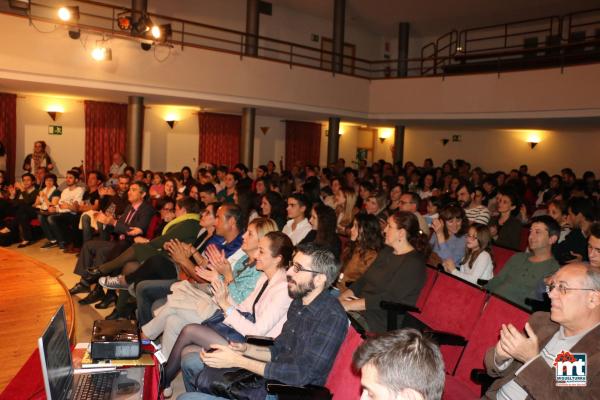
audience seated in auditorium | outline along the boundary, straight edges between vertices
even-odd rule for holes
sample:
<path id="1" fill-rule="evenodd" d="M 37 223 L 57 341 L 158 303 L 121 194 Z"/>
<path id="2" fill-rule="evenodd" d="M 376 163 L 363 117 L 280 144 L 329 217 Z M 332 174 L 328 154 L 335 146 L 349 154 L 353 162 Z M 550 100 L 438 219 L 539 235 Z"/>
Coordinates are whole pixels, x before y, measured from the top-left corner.
<path id="1" fill-rule="evenodd" d="M 400 211 L 412 212 L 416 217 L 418 221 L 419 228 L 425 235 L 429 236 L 430 231 L 427 223 L 422 215 L 418 211 L 418 207 L 420 202 L 420 198 L 417 193 L 411 192 L 406 193 L 402 194 L 400 202 Z"/>
<path id="2" fill-rule="evenodd" d="M 487 207 L 483 206 L 481 202 L 481 191 L 478 197 L 474 187 L 467 183 L 461 183 L 457 189 L 457 200 L 464 209 L 469 222 L 487 225 L 490 220 L 490 213 Z"/>
<path id="3" fill-rule="evenodd" d="M 473 284 L 478 284 L 479 279 L 488 281 L 493 278 L 493 269 L 494 265 L 491 252 L 491 236 L 487 225 L 472 223 L 466 235 L 466 245 L 465 254 L 460 263 L 456 264 L 452 259 L 445 259 L 442 264 L 445 271 L 452 274 Z"/>
<path id="4" fill-rule="evenodd" d="M 547 213 L 558 222 L 561 228 L 561 231 L 559 239 L 557 243 L 560 243 L 564 241 L 566 237 L 571 231 L 571 227 L 569 223 L 568 214 L 568 209 L 567 202 L 563 200 L 557 199 L 553 199 L 548 203 L 547 208 Z"/>
<path id="5" fill-rule="evenodd" d="M 69 170 L 66 175 L 66 187 L 62 190 L 60 199 L 57 206 L 49 206 L 48 210 L 48 214 L 40 214 L 39 218 L 41 223 L 44 234 L 48 241 L 42 248 L 49 248 L 58 246 L 63 251 L 66 247 L 67 243 L 71 243 L 74 238 L 74 230 L 79 219 L 77 212 L 79 205 L 83 202 L 84 188 L 77 185 L 79 178 L 79 172 L 75 170 Z"/>
<path id="6" fill-rule="evenodd" d="M 543 284 L 543 279 L 556 271 L 560 266 L 552 255 L 551 248 L 558 239 L 560 228 L 557 222 L 549 216 L 533 217 L 528 241 L 530 253 L 517 253 L 508 260 L 498 275 L 488 282 L 486 289 L 524 308 L 530 308 L 524 301 L 528 298 L 542 300 L 541 288 Z"/>
<path id="7" fill-rule="evenodd" d="M 155 302 L 164 300 L 170 292 L 171 285 L 176 282 L 178 274 L 181 279 L 197 282 L 196 275 L 194 271 L 195 264 L 194 257 L 198 254 L 202 254 L 210 244 L 222 246 L 223 238 L 215 234 L 216 215 L 221 203 L 211 203 L 201 212 L 200 223 L 200 229 L 196 238 L 192 245 L 175 240 L 165 243 L 164 248 L 169 253 L 169 257 L 164 257 L 160 255 L 151 257 L 144 263 L 144 267 L 125 277 L 126 283 L 134 285 L 137 308 L 137 318 L 140 326 L 144 325 L 152 319 L 152 307 Z M 225 250 L 227 257 L 239 249 L 231 246 Z"/>
<path id="8" fill-rule="evenodd" d="M 382 300 L 404 303 L 408 305 L 415 305 L 420 292 L 425 282 L 426 273 L 425 260 L 428 255 L 429 247 L 426 236 L 420 233 L 417 219 L 413 213 L 400 211 L 388 218 L 387 224 L 384 232 L 386 245 L 379 253 L 371 266 L 351 287 L 340 294 L 340 301 L 345 310 L 351 313 L 355 318 L 367 331 L 378 332 L 385 332 L 387 327 L 386 312 L 379 306 Z"/>
<path id="9" fill-rule="evenodd" d="M 205 391 L 214 378 L 233 368 L 243 368 L 267 379 L 298 386 L 324 384 L 348 329 L 347 317 L 339 302 L 326 291 L 337 277 L 339 270 L 332 253 L 311 244 L 305 244 L 298 246 L 292 265 L 287 272 L 289 295 L 293 300 L 288 311 L 287 319 L 281 333 L 270 347 L 259 346 L 242 343 L 232 343 L 228 345 L 211 345 L 212 352 L 205 351 L 188 353 L 183 359 L 182 368 L 185 386 L 188 391 Z M 187 393 L 179 399 L 203 399 L 204 393 Z M 266 396 L 265 385 L 259 385 L 260 397 L 254 398 L 262 398 Z"/>
<path id="10" fill-rule="evenodd" d="M 400 206 L 401 198 L 403 191 L 401 185 L 397 183 L 390 185 L 389 192 L 389 203 L 387 209 L 388 214 L 390 215 L 399 210 Z"/>
<path id="11" fill-rule="evenodd" d="M 350 232 L 350 243 L 346 245 L 341 257 L 342 264 L 340 277 L 336 286 L 343 293 L 350 285 L 357 280 L 370 268 L 384 244 L 384 240 L 379 222 L 376 217 L 372 215 L 359 213 L 354 218 Z"/>
<path id="12" fill-rule="evenodd" d="M 333 191 L 335 198 L 334 206 L 337 217 L 337 232 L 343 235 L 347 235 L 347 231 L 349 226 L 352 221 L 357 210 L 356 206 L 357 198 L 356 192 L 352 189 L 344 188 L 340 188 L 337 192 Z M 332 182 L 339 182 L 337 179 Z"/>
<path id="13" fill-rule="evenodd" d="M 598 345 L 600 338 L 600 268 L 574 262 L 558 270 L 548 281 L 546 289 L 552 305 L 550 313 L 539 312 L 532 315 L 523 334 L 510 324 L 502 326 L 499 343 L 493 348 L 489 349 L 485 357 L 485 364 L 489 375 L 498 378 L 484 396 L 489 399 L 560 399 L 564 398 L 581 399 L 592 399 L 600 392 L 600 371 L 599 364 L 600 352 Z M 563 352 L 587 354 L 585 368 L 587 381 L 585 386 L 559 386 L 556 381 L 557 375 L 556 368 L 563 368 L 558 362 L 570 360 L 559 357 Z M 571 375 L 569 368 L 577 368 L 581 371 L 581 366 L 566 364 L 566 375 Z"/>
<path id="14" fill-rule="evenodd" d="M 571 261 L 587 261 L 587 238 L 589 235 L 589 230 L 592 223 L 598 219 L 597 211 L 592 200 L 586 198 L 574 197 L 568 203 L 568 220 L 571 230 L 566 236 L 564 241 L 558 244 L 553 247 L 553 254 L 557 261 L 562 265 Z"/>
<path id="15" fill-rule="evenodd" d="M 208 206 L 210 204 L 217 202 L 216 190 L 215 186 L 211 183 L 205 183 L 199 186 L 199 197 L 200 201 L 204 207 Z"/>
<path id="16" fill-rule="evenodd" d="M 440 400 L 444 389 L 445 374 L 443 358 L 438 346 L 429 338 L 422 333 L 414 329 L 404 329 L 383 334 L 365 341 L 355 352 L 353 356 L 353 364 L 361 374 L 361 384 L 363 391 L 361 399 L 378 400 Z"/>
<path id="17" fill-rule="evenodd" d="M 26 173 L 21 176 L 21 181 L 7 187 L 9 201 L 2 203 L 5 208 L 4 214 L 13 214 L 17 216 L 10 224 L 10 226 L 4 226 L 0 231 L 2 245 L 6 246 L 12 244 L 20 226 L 29 223 L 29 216 L 34 214 L 32 208 L 36 201 L 38 196 L 38 190 L 35 186 L 35 178 L 31 173 Z M 22 236 L 22 243 L 26 241 L 29 242 L 32 240 L 30 232 L 21 232 Z M 25 235 L 29 236 L 27 239 Z"/>
<path id="18" fill-rule="evenodd" d="M 592 224 L 589 231 L 590 233 L 588 240 L 588 257 L 590 265 L 600 267 L 600 222 L 595 222 L 597 223 Z"/>
<path id="19" fill-rule="evenodd" d="M 336 218 L 335 211 L 331 208 L 321 203 L 317 203 L 312 208 L 309 221 L 312 229 L 299 243 L 314 243 L 314 244 L 325 248 L 332 252 L 336 258 L 336 260 L 339 260 L 341 252 L 341 242 L 336 232 Z"/>
<path id="20" fill-rule="evenodd" d="M 273 231 L 268 233 L 259 240 L 255 268 L 262 273 L 254 289 L 243 302 L 236 304 L 230 297 L 227 287 L 222 281 L 218 280 L 211 282 L 214 300 L 219 307 L 212 316 L 201 324 L 189 324 L 185 326 L 179 335 L 165 367 L 166 371 L 165 386 L 169 386 L 180 367 L 184 349 L 188 352 L 191 345 L 198 346 L 198 350 L 208 350 L 213 344 L 226 345 L 230 342 L 244 342 L 247 335 L 275 338 L 280 334 L 287 317 L 287 312 L 292 300 L 288 294 L 288 289 L 286 271 L 291 261 L 294 248 L 289 238 L 281 232 Z"/>
<path id="21" fill-rule="evenodd" d="M 142 326 L 143 334 L 152 339 L 162 334 L 163 353 L 168 356 L 181 329 L 189 323 L 201 323 L 213 315 L 218 308 L 211 295 L 209 283 L 222 280 L 227 286 L 232 303 L 241 304 L 254 289 L 262 273 L 254 268 L 259 241 L 266 233 L 277 230 L 275 223 L 269 219 L 259 218 L 249 224 L 245 232 L 240 209 L 236 205 L 226 204 L 218 208 L 215 224 L 215 234 L 224 239 L 217 245 L 209 245 L 203 254 L 193 251 L 195 266 L 190 265 L 189 257 L 181 257 L 178 261 L 187 265 L 185 270 L 194 269 L 194 281 L 205 283 L 200 285 L 187 281 L 180 281 L 171 286 L 172 294 L 168 296 L 168 302 L 156 311 L 155 318 Z"/>
<path id="22" fill-rule="evenodd" d="M 112 156 L 112 163 L 109 168 L 108 175 L 108 185 L 112 186 L 116 185 L 120 176 L 125 174 L 125 169 L 127 165 L 123 156 L 121 153 L 114 153 Z"/>
<path id="23" fill-rule="evenodd" d="M 267 191 L 261 198 L 260 208 L 262 217 L 269 218 L 276 222 L 279 230 L 282 230 L 285 225 L 287 221 L 286 201 L 282 198 L 281 194 L 271 191 Z"/>
<path id="24" fill-rule="evenodd" d="M 499 189 L 496 205 L 499 215 L 490 221 L 490 230 L 494 239 L 494 244 L 514 250 L 519 250 L 521 235 L 521 231 L 522 227 L 521 222 L 517 217 L 520 209 L 520 203 L 515 189 L 509 186 L 504 186 Z"/>
<path id="25" fill-rule="evenodd" d="M 459 205 L 450 204 L 442 209 L 439 214 L 439 218 L 433 220 L 431 227 L 433 231 L 430 240 L 432 250 L 442 262 L 446 260 L 451 260 L 455 264 L 459 264 L 464 257 L 465 252 L 466 234 L 468 230 L 469 224 L 464 211 Z"/>
<path id="26" fill-rule="evenodd" d="M 127 289 L 129 285 L 125 280 L 125 276 L 131 274 L 141 267 L 144 262 L 154 256 L 169 257 L 163 250 L 164 244 L 173 239 L 183 243 L 193 243 L 197 236 L 200 229 L 199 222 L 199 203 L 191 197 L 184 197 L 176 201 L 175 212 L 175 218 L 168 222 L 153 240 L 142 238 L 131 246 L 117 257 L 87 271 L 91 277 L 99 277 L 99 284 L 108 289 Z M 117 276 L 106 276 L 123 271 Z"/>
<path id="27" fill-rule="evenodd" d="M 307 218 L 310 216 L 311 208 L 311 204 L 305 195 L 298 193 L 292 193 L 287 200 L 287 214 L 288 220 L 282 231 L 289 236 L 295 246 L 296 245 L 301 242 L 304 237 L 312 230 L 312 228 Z"/>
<path id="28" fill-rule="evenodd" d="M 85 242 L 78 257 L 74 273 L 81 276 L 80 282 L 70 289 L 70 294 L 84 293 L 91 290 L 91 285 L 95 283 L 97 279 L 89 275 L 88 269 L 96 267 L 109 260 L 115 258 L 134 243 L 135 238 L 144 235 L 155 212 L 151 205 L 144 200 L 148 190 L 146 184 L 139 182 L 135 182 L 130 185 L 127 193 L 129 204 L 118 218 L 113 214 L 105 213 L 100 213 L 96 218 L 103 226 L 106 231 L 111 233 L 118 240 L 102 239 L 93 239 Z M 100 285 L 96 285 L 95 289 L 86 297 L 78 302 L 82 304 L 91 304 L 103 300 L 102 308 L 107 308 L 114 300 L 116 296 L 111 290 L 106 298 Z"/>
<path id="29" fill-rule="evenodd" d="M 226 203 L 234 203 L 234 198 L 235 188 L 240 178 L 238 174 L 234 172 L 227 172 L 222 182 L 223 189 L 217 193 L 217 198 L 219 202 Z"/>

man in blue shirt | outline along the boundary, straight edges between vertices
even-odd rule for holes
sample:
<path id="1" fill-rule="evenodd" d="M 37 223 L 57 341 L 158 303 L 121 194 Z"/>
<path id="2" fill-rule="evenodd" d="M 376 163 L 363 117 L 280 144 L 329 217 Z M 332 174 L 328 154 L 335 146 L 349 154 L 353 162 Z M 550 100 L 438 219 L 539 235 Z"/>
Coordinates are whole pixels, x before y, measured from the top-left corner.
<path id="1" fill-rule="evenodd" d="M 196 391 L 195 382 L 197 374 L 204 368 L 204 364 L 214 368 L 242 368 L 262 376 L 269 380 L 275 380 L 286 384 L 302 386 L 310 384 L 317 385 L 324 385 L 340 347 L 346 336 L 348 324 L 345 312 L 336 298 L 328 294 L 327 290 L 339 273 L 333 253 L 313 244 L 298 245 L 297 252 L 287 273 L 289 295 L 294 299 L 289 308 L 285 325 L 272 346 L 259 346 L 242 343 L 232 343 L 228 346 L 220 345 L 213 345 L 210 352 L 205 351 L 190 353 L 183 358 L 182 368 L 186 390 L 192 392 Z M 182 400 L 219 399 L 215 396 L 196 392 L 183 394 L 178 398 Z"/>

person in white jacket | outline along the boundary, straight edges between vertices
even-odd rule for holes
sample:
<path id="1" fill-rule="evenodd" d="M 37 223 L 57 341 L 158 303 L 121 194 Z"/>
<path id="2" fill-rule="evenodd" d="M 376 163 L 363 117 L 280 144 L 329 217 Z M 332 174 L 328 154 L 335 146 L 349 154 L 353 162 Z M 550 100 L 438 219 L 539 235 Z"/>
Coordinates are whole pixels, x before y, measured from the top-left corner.
<path id="1" fill-rule="evenodd" d="M 443 265 L 445 271 L 471 283 L 476 284 L 479 279 L 488 280 L 493 279 L 493 262 L 491 254 L 491 235 L 488 226 L 476 223 L 470 225 L 466 239 L 466 248 L 465 255 L 458 268 L 452 259 L 444 260 Z"/>

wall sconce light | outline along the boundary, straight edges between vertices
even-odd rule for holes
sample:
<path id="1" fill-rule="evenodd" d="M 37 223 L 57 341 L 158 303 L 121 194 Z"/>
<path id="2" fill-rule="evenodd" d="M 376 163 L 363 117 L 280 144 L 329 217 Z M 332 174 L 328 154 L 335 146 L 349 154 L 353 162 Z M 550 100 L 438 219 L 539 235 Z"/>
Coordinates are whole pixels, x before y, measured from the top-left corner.
<path id="1" fill-rule="evenodd" d="M 378 140 L 379 138 L 381 144 L 383 144 L 384 143 L 386 139 L 390 138 L 392 136 L 393 130 L 392 128 L 379 128 L 378 131 Z"/>
<path id="2" fill-rule="evenodd" d="M 529 143 L 531 149 L 533 150 L 539 142 L 535 141 L 531 141 L 527 142 Z"/>
<path id="3" fill-rule="evenodd" d="M 441 139 L 442 145 L 445 146 L 449 143 L 449 139 L 445 138 L 443 139 Z"/>
<path id="4" fill-rule="evenodd" d="M 270 129 L 270 127 L 266 126 L 261 126 L 260 129 L 264 136 L 265 135 L 266 135 Z"/>
<path id="5" fill-rule="evenodd" d="M 166 120 L 166 122 L 171 129 L 173 129 L 176 121 L 172 119 L 168 120 Z"/>
<path id="6" fill-rule="evenodd" d="M 47 113 L 53 121 L 56 121 L 56 118 L 61 115 L 64 111 L 64 107 L 56 105 L 52 105 L 47 108 Z"/>

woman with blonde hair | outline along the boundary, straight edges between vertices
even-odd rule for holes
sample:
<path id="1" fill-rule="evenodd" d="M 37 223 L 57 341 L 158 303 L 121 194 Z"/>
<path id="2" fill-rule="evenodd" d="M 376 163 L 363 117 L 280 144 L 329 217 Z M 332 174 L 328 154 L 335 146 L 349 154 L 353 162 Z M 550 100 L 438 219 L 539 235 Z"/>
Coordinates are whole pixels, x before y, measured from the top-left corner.
<path id="1" fill-rule="evenodd" d="M 266 218 L 257 218 L 251 222 L 243 236 L 243 242 L 240 250 L 228 258 L 213 245 L 208 246 L 205 252 L 201 255 L 191 246 L 187 245 L 175 250 L 174 259 L 183 258 L 188 258 L 193 254 L 196 264 L 195 271 L 197 280 L 209 284 L 195 284 L 188 281 L 180 281 L 171 286 L 172 293 L 164 306 L 157 310 L 155 318 L 140 328 L 147 338 L 154 339 L 162 333 L 162 341 L 163 353 L 168 357 L 181 330 L 186 325 L 192 323 L 202 323 L 217 311 L 218 307 L 211 293 L 210 285 L 217 281 L 223 282 L 227 287 L 230 304 L 235 305 L 242 303 L 255 288 L 257 282 L 263 273 L 255 268 L 256 254 L 260 239 L 270 232 L 277 231 L 277 224 L 273 220 Z M 245 253 L 240 259 L 238 252 Z"/>
<path id="2" fill-rule="evenodd" d="M 346 235 L 348 228 L 352 221 L 356 212 L 355 208 L 357 200 L 357 194 L 353 189 L 343 188 L 336 194 L 335 203 L 335 207 L 337 218 L 337 229 L 338 233 Z"/>

